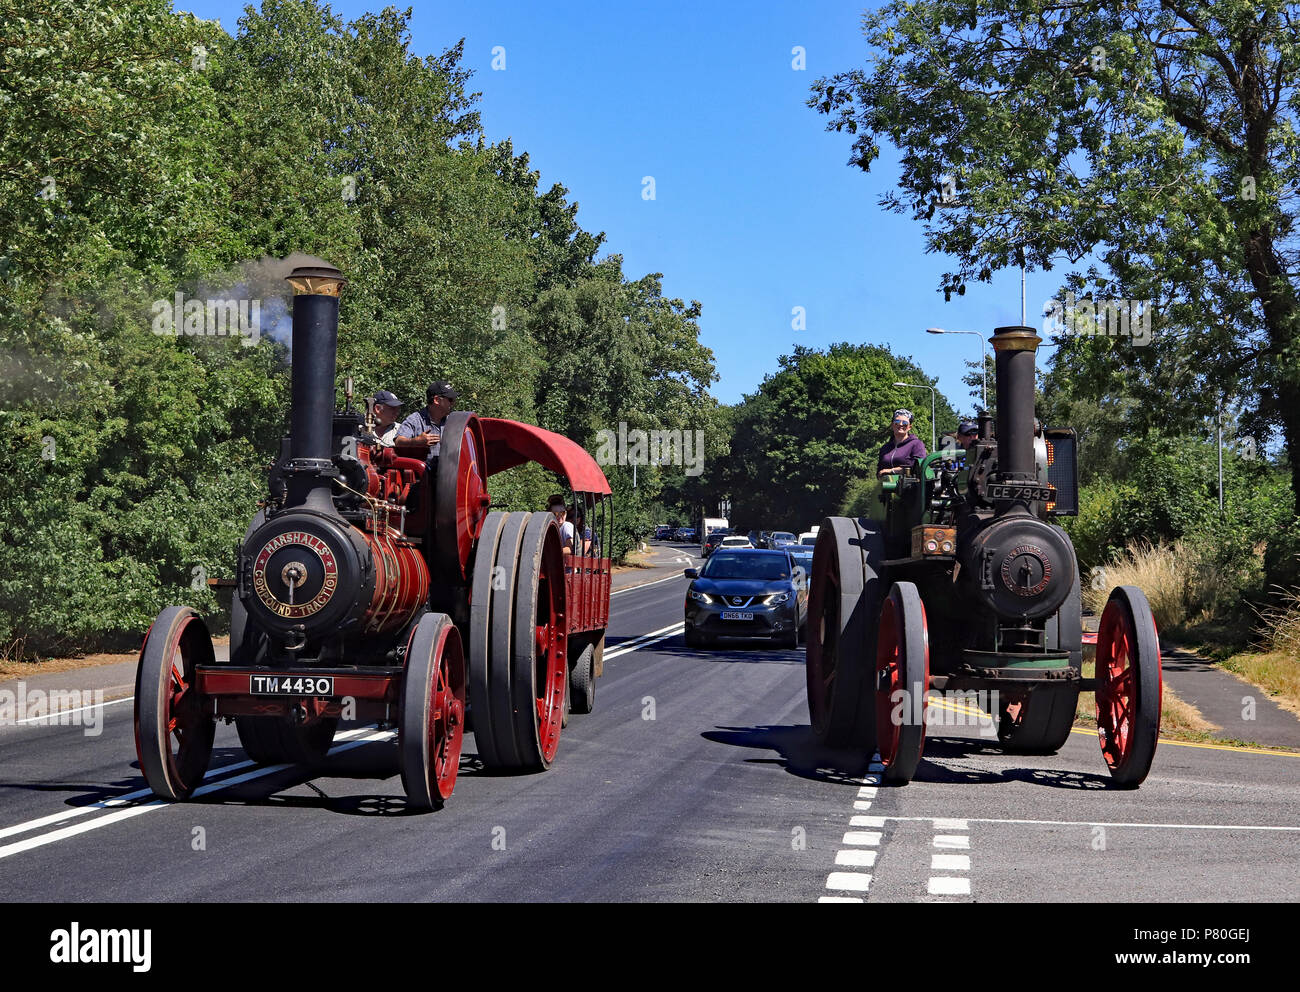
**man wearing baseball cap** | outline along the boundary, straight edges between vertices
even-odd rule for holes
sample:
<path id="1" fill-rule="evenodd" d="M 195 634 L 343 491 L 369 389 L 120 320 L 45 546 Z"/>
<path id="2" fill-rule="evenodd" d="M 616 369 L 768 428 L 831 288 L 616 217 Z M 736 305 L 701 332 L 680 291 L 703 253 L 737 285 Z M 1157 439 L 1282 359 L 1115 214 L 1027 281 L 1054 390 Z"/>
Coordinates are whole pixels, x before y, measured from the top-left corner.
<path id="1" fill-rule="evenodd" d="M 431 465 L 440 452 L 440 441 L 443 426 L 458 397 L 456 390 L 444 379 L 430 384 L 426 391 L 427 406 L 414 412 L 403 421 L 397 432 L 395 443 L 397 447 L 403 447 L 402 440 L 408 440 L 411 446 L 429 444 L 427 459 Z"/>
<path id="2" fill-rule="evenodd" d="M 955 460 L 954 467 L 958 469 L 965 467 L 967 455 L 969 454 L 970 446 L 978 439 L 978 425 L 976 421 L 970 420 L 963 420 L 959 425 L 955 436 L 955 440 L 958 447 L 963 449 L 963 453 Z"/>
<path id="3" fill-rule="evenodd" d="M 398 430 L 397 417 L 403 402 L 391 392 L 386 390 L 378 390 L 371 399 L 376 424 L 375 433 L 381 446 L 392 447 Z"/>

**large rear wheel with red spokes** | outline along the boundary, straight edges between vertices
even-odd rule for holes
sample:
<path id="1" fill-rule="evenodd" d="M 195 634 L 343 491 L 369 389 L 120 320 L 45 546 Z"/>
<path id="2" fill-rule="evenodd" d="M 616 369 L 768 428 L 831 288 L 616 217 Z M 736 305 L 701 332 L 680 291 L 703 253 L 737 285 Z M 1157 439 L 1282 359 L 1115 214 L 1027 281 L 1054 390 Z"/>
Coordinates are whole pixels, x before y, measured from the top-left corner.
<path id="1" fill-rule="evenodd" d="M 877 742 L 885 781 L 905 785 L 913 778 L 923 752 L 926 724 L 927 693 L 929 686 L 929 640 L 925 608 L 916 586 L 909 582 L 897 582 L 891 589 L 881 608 L 876 655 L 875 709 Z"/>
<path id="2" fill-rule="evenodd" d="M 196 665 L 214 663 L 212 640 L 204 621 L 189 607 L 173 606 L 161 612 L 147 633 L 141 649 L 135 685 L 134 710 L 135 743 L 141 770 L 151 790 L 163 800 L 187 799 L 200 784 L 208 766 L 215 733 L 215 718 L 206 712 L 196 684 Z"/>
<path id="3" fill-rule="evenodd" d="M 451 795 L 456 782 L 463 739 L 466 692 L 466 672 L 460 632 L 445 614 L 431 613 L 423 616 L 413 631 L 408 643 L 400 706 L 399 741 L 401 776 L 411 806 L 426 810 L 439 808 Z"/>
<path id="4" fill-rule="evenodd" d="M 556 753 L 563 720 L 566 686 L 568 680 L 564 561 L 558 527 L 551 513 L 533 512 L 525 530 L 515 588 L 515 609 L 511 671 L 511 687 L 516 745 L 520 769 L 538 771 L 548 768 Z"/>
<path id="5" fill-rule="evenodd" d="M 1103 755 L 1116 783 L 1134 788 L 1146 778 L 1154 757 L 1159 733 L 1162 696 L 1162 672 L 1157 630 L 1149 604 L 1143 592 L 1136 586 L 1120 586 L 1113 590 L 1103 611 L 1098 631 L 1096 661 L 1096 705 L 1099 741 Z"/>
<path id="6" fill-rule="evenodd" d="M 872 696 L 876 627 L 880 606 L 881 569 L 884 558 L 884 537 L 872 522 L 836 517 L 824 519 L 816 541 L 809 591 L 806 645 L 806 673 L 809 710 L 813 731 L 819 739 L 830 746 L 851 746 L 866 749 L 875 747 L 875 712 Z"/>

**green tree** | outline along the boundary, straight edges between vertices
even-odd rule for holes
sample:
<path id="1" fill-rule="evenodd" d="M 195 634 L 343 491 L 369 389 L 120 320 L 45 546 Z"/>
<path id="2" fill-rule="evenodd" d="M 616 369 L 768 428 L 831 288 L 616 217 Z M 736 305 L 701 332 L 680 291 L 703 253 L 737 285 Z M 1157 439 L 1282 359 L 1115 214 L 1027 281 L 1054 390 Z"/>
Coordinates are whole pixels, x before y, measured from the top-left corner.
<path id="1" fill-rule="evenodd" d="M 1248 398 L 1259 437 L 1276 425 L 1291 452 L 1300 444 L 1300 337 L 1297 332 L 1296 186 L 1300 185 L 1299 62 L 1291 5 L 1277 0 L 1217 0 L 1189 5 L 1143 0 L 1118 5 L 1094 0 L 1059 4 L 1028 0 L 978 5 L 952 0 L 895 0 L 863 18 L 872 64 L 817 81 L 809 103 L 831 117 L 830 128 L 855 135 L 851 163 L 868 170 L 887 140 L 901 151 L 899 187 L 881 202 L 925 223 L 927 247 L 956 260 L 940 286 L 947 295 L 1019 261 L 1045 271 L 1063 259 L 1074 266 L 1092 254 L 1101 265 L 1070 274 L 1066 286 L 1104 298 L 1150 301 L 1160 322 L 1148 347 L 1135 347 L 1137 339 L 1103 341 L 1120 361 L 1177 365 L 1156 378 L 1179 384 L 1175 396 L 1206 417 L 1226 390 Z M 1300 463 L 1292 462 L 1292 500 L 1300 511 Z"/>
<path id="2" fill-rule="evenodd" d="M 914 411 L 914 430 L 930 449 L 931 437 L 929 403 L 916 403 L 920 391 L 893 386 L 894 381 L 935 384 L 912 360 L 894 355 L 887 346 L 837 344 L 823 351 L 800 346 L 781 358 L 779 371 L 766 377 L 756 393 L 746 397 L 735 415 L 735 430 L 729 467 L 736 518 L 764 527 L 776 527 L 798 532 L 844 506 L 851 482 L 875 476 L 879 448 L 888 440 L 893 411 L 901 407 Z M 941 393 L 936 398 L 937 427 L 949 431 L 957 426 L 957 414 Z"/>

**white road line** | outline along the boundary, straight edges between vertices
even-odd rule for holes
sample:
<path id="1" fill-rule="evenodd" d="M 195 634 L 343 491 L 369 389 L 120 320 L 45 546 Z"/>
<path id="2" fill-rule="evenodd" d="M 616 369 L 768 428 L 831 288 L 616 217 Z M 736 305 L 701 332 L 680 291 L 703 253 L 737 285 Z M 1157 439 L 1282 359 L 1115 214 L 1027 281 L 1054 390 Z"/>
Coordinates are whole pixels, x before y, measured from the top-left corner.
<path id="1" fill-rule="evenodd" d="M 605 652 L 604 659 L 608 661 L 644 647 L 669 639 L 684 631 L 684 621 L 619 644 L 618 646 Z"/>
<path id="2" fill-rule="evenodd" d="M 611 590 L 611 597 L 621 594 L 646 588 L 685 577 L 682 573 L 679 572 L 661 579 L 620 589 Z"/>
<path id="3" fill-rule="evenodd" d="M 968 830 L 968 823 L 967 819 L 934 818 L 933 822 L 935 831 L 963 831 Z"/>
<path id="4" fill-rule="evenodd" d="M 1089 827 L 1098 826 L 1161 829 L 1225 830 L 1289 832 L 1300 832 L 1300 826 L 1284 825 L 1205 824 L 1079 821 L 982 818 L 969 818 L 958 822 L 969 823 L 990 823 L 1022 825 L 1072 826 Z M 942 818 L 924 817 L 887 816 L 883 819 L 899 821 L 932 821 Z"/>
<path id="5" fill-rule="evenodd" d="M 843 834 L 842 844 L 848 845 L 867 846 L 879 846 L 882 836 L 882 832 L 856 831 L 850 831 Z"/>
<path id="6" fill-rule="evenodd" d="M 931 861 L 931 871 L 970 871 L 970 855 L 945 854 L 933 854 Z"/>
<path id="7" fill-rule="evenodd" d="M 855 815 L 851 817 L 850 826 L 855 827 L 872 827 L 881 828 L 885 826 L 885 817 L 879 816 Z"/>
<path id="8" fill-rule="evenodd" d="M 0 847 L 0 859 L 103 827 L 143 813 L 178 804 L 158 798 L 145 803 L 126 807 L 88 821 L 52 831 Z M 5 829 L 0 836 L 23 832 L 50 823 L 60 822 L 83 813 L 123 805 L 132 797 L 152 796 L 148 789 L 87 806 L 70 809 L 65 812 Z M 196 789 L 193 794 L 195 798 L 294 767 L 286 763 L 258 768 L 231 778 L 220 778 Z M 349 731 L 339 735 L 329 753 L 336 754 L 371 742 L 391 739 L 396 735 L 391 731 L 373 731 L 372 726 Z M 252 766 L 253 762 L 247 761 L 213 770 L 205 778 L 225 774 L 238 768 Z"/>
<path id="9" fill-rule="evenodd" d="M 13 721 L 13 725 L 20 725 L 32 723 L 51 725 L 62 725 L 57 722 L 60 716 L 78 713 L 93 709 L 101 709 L 113 705 L 133 701 L 134 697 L 129 696 L 124 698 L 89 705 L 72 709 L 61 709 L 50 714 Z"/>
<path id="10" fill-rule="evenodd" d="M 933 846 L 942 849 L 969 849 L 970 843 L 969 835 L 936 835 L 933 839 Z"/>
<path id="11" fill-rule="evenodd" d="M 877 792 L 877 788 L 873 786 L 862 786 L 858 792 L 858 797 L 864 799 L 872 799 L 876 797 Z"/>
<path id="12" fill-rule="evenodd" d="M 931 895 L 970 895 L 970 879 L 963 877 L 936 876 L 929 879 L 927 892 Z"/>
<path id="13" fill-rule="evenodd" d="M 855 800 L 854 805 L 855 809 L 864 811 L 870 809 L 872 805 L 871 800 Z"/>
<path id="14" fill-rule="evenodd" d="M 826 884 L 827 889 L 846 891 L 859 891 L 864 892 L 868 891 L 872 877 L 869 873 L 851 872 L 833 872 L 828 876 Z"/>
<path id="15" fill-rule="evenodd" d="M 837 852 L 835 864 L 840 866 L 857 867 L 874 867 L 878 852 L 874 850 L 868 850 L 848 849 Z"/>
<path id="16" fill-rule="evenodd" d="M 861 903 L 865 901 L 861 898 L 853 897 L 831 896 L 822 895 L 818 900 L 819 903 Z"/>

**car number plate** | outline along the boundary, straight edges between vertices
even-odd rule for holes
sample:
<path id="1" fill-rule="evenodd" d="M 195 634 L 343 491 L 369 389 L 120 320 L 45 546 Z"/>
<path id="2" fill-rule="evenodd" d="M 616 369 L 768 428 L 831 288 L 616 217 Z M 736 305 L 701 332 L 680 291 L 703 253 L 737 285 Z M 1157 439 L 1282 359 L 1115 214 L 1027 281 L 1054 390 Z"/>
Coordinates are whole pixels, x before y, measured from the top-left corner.
<path id="1" fill-rule="evenodd" d="M 721 613 L 722 620 L 753 620 L 755 615 L 751 612 L 725 611 Z"/>
<path id="2" fill-rule="evenodd" d="M 334 677 L 291 675 L 293 676 L 274 676 L 254 674 L 250 676 L 250 695 L 295 696 L 334 696 Z"/>

